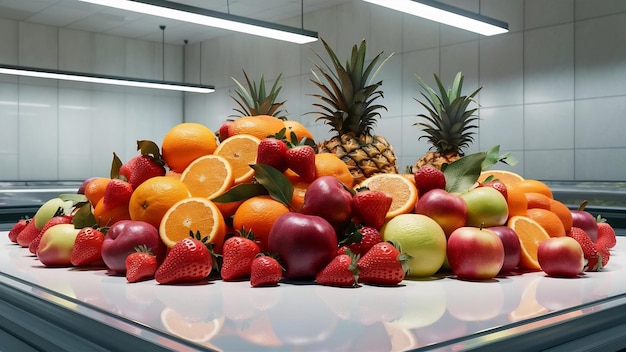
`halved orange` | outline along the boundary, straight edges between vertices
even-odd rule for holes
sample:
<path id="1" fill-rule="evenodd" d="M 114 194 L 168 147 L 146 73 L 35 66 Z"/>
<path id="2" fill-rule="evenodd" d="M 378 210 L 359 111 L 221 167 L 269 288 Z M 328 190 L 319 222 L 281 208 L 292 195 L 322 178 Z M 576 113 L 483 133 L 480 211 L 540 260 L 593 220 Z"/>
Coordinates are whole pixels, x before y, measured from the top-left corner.
<path id="1" fill-rule="evenodd" d="M 390 208 L 386 216 L 386 220 L 389 220 L 394 217 L 401 214 L 411 213 L 413 210 L 417 201 L 418 197 L 417 189 L 414 183 L 402 175 L 398 174 L 384 173 L 376 174 L 366 179 L 354 188 L 368 187 L 371 190 L 376 190 L 384 192 L 391 196 L 393 200 Z"/>
<path id="2" fill-rule="evenodd" d="M 503 183 L 508 186 L 510 184 L 514 184 L 520 181 L 524 180 L 524 178 L 516 173 L 510 171 L 502 170 L 484 170 L 480 175 L 478 181 L 482 183 L 490 176 L 493 176 L 493 181 L 497 180 Z"/>
<path id="3" fill-rule="evenodd" d="M 515 231 L 519 238 L 521 247 L 520 266 L 526 269 L 535 270 L 541 270 L 537 256 L 538 247 L 540 243 L 550 237 L 544 228 L 536 221 L 526 216 L 513 216 L 508 221 L 507 226 Z"/>
<path id="4" fill-rule="evenodd" d="M 260 142 L 260 139 L 252 135 L 244 134 L 238 134 L 228 138 L 218 145 L 218 146 L 214 153 L 216 155 L 221 156 L 228 160 L 233 171 L 234 183 L 238 184 L 252 181 L 254 175 L 254 171 L 249 165 L 256 163 L 257 150 Z"/>
<path id="5" fill-rule="evenodd" d="M 202 197 L 191 197 L 182 200 L 174 204 L 164 215 L 160 225 L 159 233 L 162 240 L 170 249 L 179 241 L 190 236 L 191 232 L 195 235 L 198 231 L 202 237 L 207 237 L 207 242 L 213 244 L 216 252 L 220 253 L 223 244 L 226 231 L 226 227 L 224 219 L 221 213 L 215 204 L 211 201 Z"/>
<path id="6" fill-rule="evenodd" d="M 222 156 L 216 155 L 208 155 L 195 159 L 185 170 L 181 176 L 181 180 L 187 187 L 192 197 L 204 197 L 210 200 L 226 192 L 229 188 L 233 186 L 235 180 L 232 168 L 228 160 Z"/>

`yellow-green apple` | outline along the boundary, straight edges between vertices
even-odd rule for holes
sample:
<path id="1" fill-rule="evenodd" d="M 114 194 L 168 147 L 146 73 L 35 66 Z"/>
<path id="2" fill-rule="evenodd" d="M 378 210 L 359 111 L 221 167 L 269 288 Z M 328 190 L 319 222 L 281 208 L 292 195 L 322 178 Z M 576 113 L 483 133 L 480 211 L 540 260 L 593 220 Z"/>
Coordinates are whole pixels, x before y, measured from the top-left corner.
<path id="1" fill-rule="evenodd" d="M 35 215 L 35 222 L 34 224 L 37 230 L 41 230 L 50 219 L 56 214 L 60 207 L 65 214 L 69 214 L 70 210 L 73 206 L 72 201 L 65 201 L 60 198 L 56 197 L 48 200 L 38 209 Z"/>
<path id="2" fill-rule="evenodd" d="M 585 262 L 583 250 L 580 244 L 573 238 L 567 236 L 563 237 L 553 237 L 544 240 L 538 245 L 537 256 L 540 267 L 548 276 L 563 277 L 575 277 L 584 271 Z"/>
<path id="3" fill-rule="evenodd" d="M 434 220 L 440 225 L 447 237 L 456 229 L 465 225 L 467 216 L 467 206 L 464 200 L 460 196 L 448 192 L 442 189 L 435 188 L 420 196 L 415 206 L 414 213 L 426 215 Z"/>
<path id="4" fill-rule="evenodd" d="M 507 202 L 503 195 L 496 189 L 489 187 L 477 187 L 466 192 L 460 195 L 466 202 L 468 211 L 467 216 L 466 226 L 481 227 L 490 227 L 504 225 L 508 217 L 508 209 Z"/>
<path id="5" fill-rule="evenodd" d="M 125 261 L 127 256 L 131 253 L 135 252 L 135 248 L 141 245 L 145 245 L 157 257 L 157 261 L 161 263 L 165 256 L 166 248 L 160 237 L 157 229 L 152 225 L 144 221 L 130 220 L 122 220 L 112 224 L 105 236 L 102 246 L 102 258 L 108 269 L 117 274 L 124 274 L 126 271 Z"/>
<path id="6" fill-rule="evenodd" d="M 70 259 L 76 236 L 80 230 L 75 228 L 73 224 L 59 224 L 48 228 L 42 236 L 36 252 L 37 256 L 41 263 L 47 266 L 58 267 L 71 266 L 71 262 Z"/>
<path id="7" fill-rule="evenodd" d="M 308 187 L 304 197 L 304 202 L 300 211 L 302 214 L 319 216 L 325 219 L 339 232 L 349 223 L 353 215 L 352 206 L 352 195 L 336 177 L 332 176 L 322 176 L 315 179 Z"/>
<path id="8" fill-rule="evenodd" d="M 516 232 L 512 229 L 506 226 L 496 226 L 494 227 L 490 227 L 487 229 L 494 232 L 499 237 L 503 244 L 505 253 L 504 262 L 500 272 L 510 272 L 518 266 L 520 260 L 521 252 L 521 247 L 519 238 Z"/>
<path id="9" fill-rule="evenodd" d="M 284 264 L 285 268 L 283 276 L 288 279 L 296 280 L 303 279 L 311 279 L 335 257 L 337 250 L 337 237 L 332 225 L 326 220 L 319 216 L 290 212 L 279 216 L 270 229 L 268 240 L 268 248 L 271 253 L 278 255 Z"/>
<path id="10" fill-rule="evenodd" d="M 467 226 L 456 229 L 449 237 L 447 244 L 447 257 L 449 265 L 453 273 L 460 279 L 475 280 L 488 280 L 494 278 L 500 271 L 504 262 L 504 247 L 502 242 L 498 236 L 492 231 L 482 228 Z"/>

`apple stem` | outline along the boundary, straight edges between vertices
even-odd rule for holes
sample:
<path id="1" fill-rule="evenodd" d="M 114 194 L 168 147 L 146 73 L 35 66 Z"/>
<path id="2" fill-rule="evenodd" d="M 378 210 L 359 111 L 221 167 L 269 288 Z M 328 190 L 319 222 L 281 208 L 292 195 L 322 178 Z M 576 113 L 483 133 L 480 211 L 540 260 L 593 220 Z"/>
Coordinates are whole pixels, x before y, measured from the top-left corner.
<path id="1" fill-rule="evenodd" d="M 584 210 L 588 203 L 588 200 L 583 200 L 578 209 L 580 211 L 584 211 Z"/>

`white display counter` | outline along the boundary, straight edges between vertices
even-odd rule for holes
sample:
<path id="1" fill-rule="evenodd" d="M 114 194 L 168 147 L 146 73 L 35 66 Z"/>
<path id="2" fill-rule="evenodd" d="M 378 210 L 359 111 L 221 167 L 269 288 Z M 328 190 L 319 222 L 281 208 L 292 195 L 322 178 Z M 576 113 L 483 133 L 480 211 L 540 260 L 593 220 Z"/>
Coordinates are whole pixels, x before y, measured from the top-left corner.
<path id="1" fill-rule="evenodd" d="M 575 279 L 551 278 L 541 272 L 519 273 L 484 282 L 461 281 L 444 275 L 429 280 L 406 280 L 397 287 L 364 286 L 352 289 L 320 286 L 312 283 L 281 283 L 278 287 L 252 288 L 247 281 L 229 282 L 213 279 L 190 285 L 159 285 L 154 280 L 130 284 L 122 276 L 111 276 L 102 268 L 46 268 L 27 250 L 9 242 L 6 232 L 0 232 L 0 333 L 0 344 L 48 346 L 47 350 L 158 350 L 162 348 L 175 350 L 270 351 L 351 351 L 458 350 L 475 349 L 502 351 L 564 350 L 616 350 L 626 345 L 626 238 L 620 236 L 609 263 L 603 272 L 587 273 Z"/>

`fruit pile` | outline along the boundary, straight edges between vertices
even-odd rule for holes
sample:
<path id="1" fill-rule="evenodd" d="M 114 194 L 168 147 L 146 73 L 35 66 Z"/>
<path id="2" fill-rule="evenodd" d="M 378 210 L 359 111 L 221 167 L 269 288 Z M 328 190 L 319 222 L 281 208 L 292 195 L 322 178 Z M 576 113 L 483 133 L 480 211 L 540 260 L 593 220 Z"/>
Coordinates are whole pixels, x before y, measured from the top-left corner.
<path id="1" fill-rule="evenodd" d="M 537 180 L 525 179 L 511 172 L 488 169 L 499 160 L 497 147 L 487 152 L 471 154 L 445 166 L 443 171 L 427 165 L 410 174 L 378 173 L 355 185 L 347 166 L 332 153 L 318 153 L 308 141 L 310 134 L 302 125 L 288 129 L 282 120 L 268 116 L 237 119 L 221 142 L 208 127 L 193 123 L 178 124 L 167 133 L 160 147 L 150 141 L 138 141 L 139 154 L 124 163 L 114 156 L 110 178 L 92 178 L 85 181 L 77 193 L 47 200 L 30 220 L 21 220 L 9 231 L 9 240 L 29 249 L 47 267 L 101 265 L 114 275 L 125 275 L 129 282 L 155 279 L 160 285 L 212 279 L 249 280 L 252 286 L 275 285 L 280 281 L 311 281 L 330 286 L 396 285 L 407 277 L 446 275 L 462 279 L 485 280 L 517 271 L 542 271 L 552 276 L 575 277 L 586 271 L 598 271 L 607 265 L 616 237 L 612 227 L 582 210 L 572 210 L 554 198 L 548 185 Z M 257 138 L 251 131 L 271 137 Z"/>

